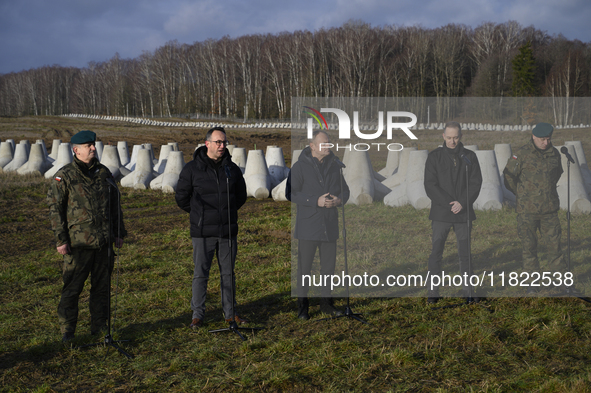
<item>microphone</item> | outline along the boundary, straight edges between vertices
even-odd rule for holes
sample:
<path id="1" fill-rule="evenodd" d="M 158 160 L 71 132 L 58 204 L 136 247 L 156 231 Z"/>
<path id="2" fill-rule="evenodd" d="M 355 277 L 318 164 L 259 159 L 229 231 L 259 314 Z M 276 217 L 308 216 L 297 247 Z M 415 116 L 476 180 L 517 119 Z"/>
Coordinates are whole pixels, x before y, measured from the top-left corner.
<path id="1" fill-rule="evenodd" d="M 229 179 L 233 176 L 231 176 L 230 166 L 228 165 L 224 165 L 224 167 L 225 173 L 227 178 Z"/>
<path id="2" fill-rule="evenodd" d="M 461 158 L 465 161 L 467 165 L 471 165 L 471 162 L 463 152 L 461 155 Z"/>
<path id="3" fill-rule="evenodd" d="M 566 146 L 563 146 L 561 149 L 561 151 L 571 163 L 575 163 L 575 162 L 572 156 L 569 154 L 568 149 Z"/>

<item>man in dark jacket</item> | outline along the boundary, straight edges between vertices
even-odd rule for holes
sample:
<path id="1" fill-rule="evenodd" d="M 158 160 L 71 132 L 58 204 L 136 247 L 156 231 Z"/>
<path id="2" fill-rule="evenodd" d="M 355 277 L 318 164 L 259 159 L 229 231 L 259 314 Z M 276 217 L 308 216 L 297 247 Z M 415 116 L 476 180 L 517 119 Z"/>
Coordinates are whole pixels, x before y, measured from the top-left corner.
<path id="1" fill-rule="evenodd" d="M 78 301 L 87 277 L 91 275 L 91 284 L 89 304 L 91 317 L 91 331 L 93 335 L 105 330 L 108 318 L 109 302 L 109 277 L 113 268 L 114 259 L 113 246 L 121 247 L 126 233 L 122 216 L 118 190 L 111 173 L 106 167 L 98 162 L 95 146 L 96 136 L 94 132 L 86 130 L 75 134 L 70 140 L 75 156 L 73 162 L 65 166 L 58 171 L 51 182 L 47 197 L 51 225 L 55 235 L 57 252 L 63 256 L 63 285 L 60 302 L 58 306 L 58 315 L 63 342 L 74 339 L 78 316 Z"/>
<path id="2" fill-rule="evenodd" d="M 517 228 L 522 244 L 523 267 L 528 273 L 536 272 L 540 269 L 537 252 L 537 229 L 543 235 L 546 241 L 551 268 L 555 271 L 562 271 L 565 267 L 561 246 L 561 228 L 558 216 L 559 204 L 559 199 L 557 191 L 557 184 L 563 172 L 560 154 L 551 141 L 553 130 L 553 126 L 547 123 L 539 123 L 533 128 L 531 140 L 523 146 L 516 150 L 515 154 L 509 158 L 503 173 L 505 186 L 518 198 L 516 207 L 518 224 Z M 530 287 L 529 293 L 533 292 L 534 287 Z"/>
<path id="3" fill-rule="evenodd" d="M 235 300 L 235 289 L 234 270 L 237 247 L 237 211 L 246 202 L 247 196 L 245 182 L 240 168 L 231 161 L 231 157 L 226 147 L 228 142 L 224 128 L 214 127 L 207 132 L 205 145 L 196 150 L 191 161 L 183 169 L 180 174 L 175 196 L 178 207 L 190 213 L 190 234 L 192 238 L 194 269 L 191 306 L 193 313 L 190 327 L 194 329 L 203 325 L 206 295 L 210 267 L 215 253 L 217 256 L 221 279 L 221 293 L 223 313 L 227 322 L 244 323 L 248 321 L 238 316 L 234 310 Z"/>
<path id="4" fill-rule="evenodd" d="M 298 259 L 297 280 L 298 302 L 298 317 L 305 320 L 309 319 L 308 309 L 309 303 L 307 296 L 309 287 L 308 282 L 302 283 L 302 275 L 310 275 L 315 254 L 318 248 L 320 259 L 320 273 L 323 277 L 334 273 L 336 261 L 336 241 L 339 236 L 337 207 L 347 202 L 349 195 L 349 189 L 341 174 L 340 162 L 328 147 L 329 137 L 324 131 L 315 131 L 311 143 L 301 153 L 298 160 L 293 166 L 288 177 L 286 194 L 289 200 L 297 204 L 296 222 L 294 236 L 298 241 Z M 330 315 L 340 315 L 343 313 L 334 307 L 329 286 L 325 285 L 321 289 L 321 311 Z"/>
<path id="5" fill-rule="evenodd" d="M 431 275 L 440 275 L 442 271 L 441 265 L 444 248 L 449 232 L 452 226 L 456 235 L 461 274 L 468 273 L 470 268 L 469 264 L 470 260 L 469 240 L 471 235 L 471 222 L 476 219 L 473 204 L 479 195 L 482 183 L 482 177 L 478 160 L 475 153 L 464 148 L 460 140 L 462 135 L 460 123 L 455 122 L 448 122 L 445 127 L 443 135 L 444 145 L 429 153 L 425 167 L 424 184 L 426 193 L 431 200 L 431 208 L 429 218 L 432 222 L 432 251 L 427 265 Z M 439 287 L 429 291 L 428 303 L 436 303 L 439 299 Z M 464 286 L 465 296 L 469 296 L 470 288 Z M 466 170 L 468 175 L 466 180 Z"/>

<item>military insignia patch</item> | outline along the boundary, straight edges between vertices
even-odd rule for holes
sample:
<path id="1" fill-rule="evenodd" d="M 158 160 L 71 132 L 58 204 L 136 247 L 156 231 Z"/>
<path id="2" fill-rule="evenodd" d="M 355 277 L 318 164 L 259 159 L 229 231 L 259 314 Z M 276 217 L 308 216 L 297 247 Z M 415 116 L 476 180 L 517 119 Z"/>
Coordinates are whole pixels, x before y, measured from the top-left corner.
<path id="1" fill-rule="evenodd" d="M 57 181 L 61 181 L 62 180 L 61 177 L 55 177 L 56 182 Z"/>
<path id="2" fill-rule="evenodd" d="M 513 159 L 517 159 L 517 156 L 515 155 L 512 156 Z"/>

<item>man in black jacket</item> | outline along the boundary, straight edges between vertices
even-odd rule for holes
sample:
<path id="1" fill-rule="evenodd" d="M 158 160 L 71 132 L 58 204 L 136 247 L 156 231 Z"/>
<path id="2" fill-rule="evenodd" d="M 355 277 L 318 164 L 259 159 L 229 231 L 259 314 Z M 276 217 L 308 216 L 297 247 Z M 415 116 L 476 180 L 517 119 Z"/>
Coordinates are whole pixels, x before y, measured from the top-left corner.
<path id="1" fill-rule="evenodd" d="M 441 275 L 442 269 L 441 265 L 444 248 L 449 232 L 452 226 L 456 235 L 461 274 L 468 273 L 470 268 L 469 264 L 470 258 L 469 241 L 471 233 L 471 222 L 476 219 L 473 204 L 479 195 L 482 183 L 482 177 L 478 160 L 475 153 L 464 148 L 460 140 L 462 136 L 460 123 L 455 122 L 447 122 L 443 134 L 444 146 L 436 149 L 429 153 L 425 167 L 424 184 L 426 192 L 431 201 L 431 208 L 429 218 L 432 222 L 432 251 L 427 265 L 431 275 Z M 439 299 L 439 286 L 429 291 L 428 303 L 436 303 Z M 469 285 L 464 287 L 464 293 L 467 298 L 470 294 Z"/>
<path id="2" fill-rule="evenodd" d="M 305 320 L 309 319 L 308 311 L 309 303 L 307 296 L 310 282 L 302 282 L 302 275 L 310 275 L 315 254 L 319 249 L 320 265 L 320 273 L 323 277 L 334 273 L 336 261 L 336 241 L 339 236 L 337 207 L 347 202 L 349 195 L 349 189 L 341 174 L 341 163 L 328 147 L 329 137 L 325 131 L 315 131 L 311 143 L 301 153 L 298 160 L 293 166 L 288 177 L 286 193 L 289 200 L 297 204 L 296 224 L 294 236 L 298 241 L 298 259 L 297 280 L 298 302 L 298 317 Z M 330 315 L 340 315 L 343 313 L 334 307 L 329 286 L 325 285 L 321 289 L 321 311 Z"/>
<path id="3" fill-rule="evenodd" d="M 193 313 L 190 327 L 194 329 L 203 325 L 206 294 L 210 268 L 215 252 L 217 256 L 221 279 L 221 290 L 222 306 L 226 321 L 242 323 L 248 322 L 234 312 L 235 298 L 235 290 L 234 269 L 236 253 L 238 227 L 237 222 L 237 211 L 247 200 L 246 186 L 241 170 L 231 161 L 231 157 L 226 147 L 228 142 L 224 128 L 214 127 L 207 132 L 205 145 L 196 150 L 191 161 L 183 169 L 180 174 L 175 196 L 178 207 L 190 213 L 190 231 L 193 247 L 194 274 L 192 284 L 192 295 L 191 306 Z M 228 210 L 230 214 L 230 222 L 228 222 Z M 228 192 L 230 202 L 228 207 Z"/>

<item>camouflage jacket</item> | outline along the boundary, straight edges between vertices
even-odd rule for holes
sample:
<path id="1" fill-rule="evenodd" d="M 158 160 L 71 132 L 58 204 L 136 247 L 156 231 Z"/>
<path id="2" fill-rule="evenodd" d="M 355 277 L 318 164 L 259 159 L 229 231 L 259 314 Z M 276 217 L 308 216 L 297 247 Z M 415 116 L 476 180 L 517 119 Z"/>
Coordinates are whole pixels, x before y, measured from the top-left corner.
<path id="1" fill-rule="evenodd" d="M 56 243 L 58 247 L 67 243 L 70 247 L 83 248 L 100 248 L 107 244 L 109 239 L 109 217 L 111 222 L 111 240 L 114 241 L 115 237 L 122 238 L 126 236 L 119 199 L 119 193 L 110 171 L 96 160 L 89 170 L 85 164 L 75 158 L 73 162 L 60 169 L 53 177 L 47 197 L 51 225 L 55 235 Z"/>
<path id="2" fill-rule="evenodd" d="M 559 208 L 559 199 L 557 189 L 557 184 L 563 172 L 560 154 L 556 148 L 551 147 L 543 151 L 537 149 L 532 140 L 527 144 L 521 147 L 509 159 L 503 172 L 505 185 L 507 189 L 516 195 L 517 203 L 516 209 L 517 213 L 544 214 L 556 212 Z"/>

